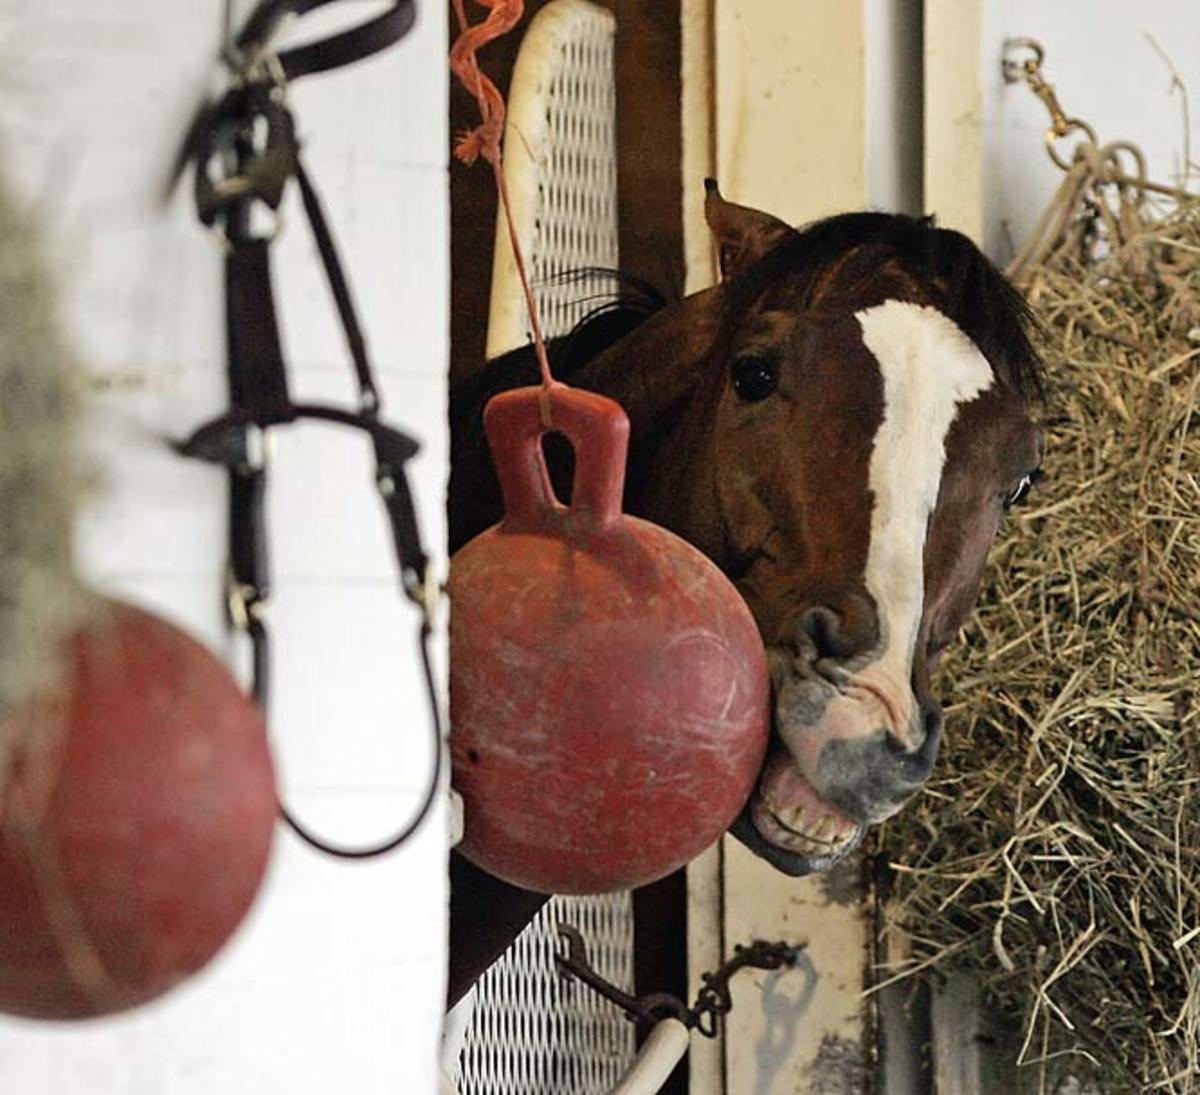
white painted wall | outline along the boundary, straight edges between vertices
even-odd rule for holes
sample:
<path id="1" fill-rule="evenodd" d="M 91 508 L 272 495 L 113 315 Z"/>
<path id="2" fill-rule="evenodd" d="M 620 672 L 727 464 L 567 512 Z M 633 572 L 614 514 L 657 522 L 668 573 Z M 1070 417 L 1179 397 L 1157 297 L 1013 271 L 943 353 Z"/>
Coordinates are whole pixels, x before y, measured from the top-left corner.
<path id="1" fill-rule="evenodd" d="M 8 0 L 0 9 L 0 45 L 4 58 L 0 135 L 5 165 L 43 215 L 64 290 L 65 316 L 93 382 L 85 440 L 97 483 L 80 525 L 80 569 L 100 588 L 149 605 L 238 662 L 245 654 L 225 632 L 220 604 L 224 546 L 224 473 L 171 457 L 154 435 L 180 435 L 225 404 L 220 255 L 192 218 L 186 190 L 165 208 L 156 195 L 183 128 L 209 77 L 219 35 L 222 2 L 93 4 L 86 0 Z M 162 1001 L 126 1016 L 79 1025 L 0 1021 L 0 1091 L 78 1095 L 197 1095 L 323 1091 L 432 1093 L 444 987 L 447 848 L 444 811 L 439 808 L 416 840 L 381 862 L 347 864 L 323 859 L 280 830 L 266 886 L 248 921 L 210 969 Z M 362 440 L 316 425 L 279 437 L 271 510 L 276 554 L 276 688 L 273 739 L 287 795 L 303 814 L 335 839 L 373 839 L 395 827 L 415 803 L 431 756 L 414 646 L 415 618 L 397 591 L 392 554 Z M 440 551 L 445 539 L 448 198 L 446 188 L 446 4 L 421 0 L 417 29 L 399 46 L 350 70 L 312 78 L 292 90 L 311 171 L 323 193 L 378 363 L 388 418 L 424 441 L 415 484 L 427 543 Z M 278 289 L 296 396 L 351 402 L 354 393 L 340 331 L 294 194 L 277 249 Z M 350 5 L 360 19 L 379 5 Z"/>
<path id="2" fill-rule="evenodd" d="M 1179 96 L 1171 91 L 1171 72 L 1145 37 L 1148 32 L 1170 57 L 1191 94 L 1191 141 L 1193 161 L 1200 157 L 1200 9 L 1195 0 L 1143 0 L 1135 5 L 1119 0 L 985 0 L 982 34 L 983 148 L 985 248 L 992 257 L 1005 262 L 1030 231 L 1062 176 L 1043 150 L 1042 135 L 1049 124 L 1044 106 L 1024 85 L 1005 85 L 999 66 L 1005 37 L 1036 37 L 1046 48 L 1045 74 L 1067 112 L 1092 124 L 1101 142 L 1125 138 L 1139 144 L 1148 155 L 1150 177 L 1169 183 L 1177 182 L 1182 169 L 1184 128 Z M 1192 188 L 1200 172 L 1192 170 Z M 1060 145 L 1069 153 L 1070 139 Z"/>

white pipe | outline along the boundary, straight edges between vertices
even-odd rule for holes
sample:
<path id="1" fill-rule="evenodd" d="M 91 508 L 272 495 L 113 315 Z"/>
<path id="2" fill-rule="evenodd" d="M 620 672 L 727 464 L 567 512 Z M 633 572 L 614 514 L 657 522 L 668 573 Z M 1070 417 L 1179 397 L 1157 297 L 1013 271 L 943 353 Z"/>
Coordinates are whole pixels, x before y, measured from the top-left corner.
<path id="1" fill-rule="evenodd" d="M 654 1027 L 632 1065 L 610 1095 L 656 1095 L 675 1067 L 688 1051 L 691 1031 L 676 1018 L 665 1018 Z M 459 1095 L 453 1079 L 458 1057 L 461 1053 L 466 1029 L 475 1002 L 473 989 L 447 1015 L 440 1066 L 440 1095 Z"/>
<path id="2" fill-rule="evenodd" d="M 676 1018 L 665 1018 L 654 1027 L 630 1069 L 611 1095 L 655 1095 L 666 1081 L 674 1068 L 686 1053 L 689 1045 L 690 1033 L 687 1027 Z"/>
<path id="3" fill-rule="evenodd" d="M 442 1075 L 442 1095 L 456 1095 L 456 1090 L 453 1082 L 464 1047 L 468 1028 L 474 1013 L 476 1000 L 476 990 L 473 986 L 445 1015 L 440 1055 L 440 1067 Z"/>

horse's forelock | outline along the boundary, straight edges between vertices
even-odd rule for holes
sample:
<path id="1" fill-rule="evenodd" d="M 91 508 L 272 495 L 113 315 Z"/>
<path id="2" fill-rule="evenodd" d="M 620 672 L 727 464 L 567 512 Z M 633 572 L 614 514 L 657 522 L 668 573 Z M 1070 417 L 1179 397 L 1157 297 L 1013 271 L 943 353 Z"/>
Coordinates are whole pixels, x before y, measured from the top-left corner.
<path id="1" fill-rule="evenodd" d="M 783 239 L 754 266 L 725 287 L 722 330 L 727 334 L 766 291 L 786 279 L 798 287 L 800 307 L 810 308 L 844 296 L 853 307 L 869 306 L 891 297 L 932 305 L 952 319 L 986 356 L 1006 385 L 1028 402 L 1042 397 L 1042 362 L 1028 337 L 1035 320 L 1025 299 L 967 236 L 956 231 L 937 227 L 933 218 L 883 213 L 849 213 L 820 220 Z"/>

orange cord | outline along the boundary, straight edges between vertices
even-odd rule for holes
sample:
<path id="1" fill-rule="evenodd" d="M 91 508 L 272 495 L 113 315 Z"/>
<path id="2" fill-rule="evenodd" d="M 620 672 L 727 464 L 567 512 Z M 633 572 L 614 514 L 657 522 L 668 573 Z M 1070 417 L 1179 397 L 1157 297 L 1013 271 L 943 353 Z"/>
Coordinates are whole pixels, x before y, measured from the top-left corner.
<path id="1" fill-rule="evenodd" d="M 532 328 L 535 350 L 543 385 L 541 408 L 543 425 L 551 427 L 549 393 L 556 383 L 550 369 L 535 300 L 531 289 L 521 248 L 514 227 L 503 164 L 502 143 L 506 104 L 500 90 L 479 68 L 475 52 L 484 45 L 509 32 L 523 17 L 525 0 L 476 0 L 490 11 L 482 23 L 472 26 L 467 21 L 463 0 L 452 0 L 461 35 L 453 44 L 449 55 L 451 69 L 462 84 L 478 103 L 482 120 L 479 126 L 460 135 L 455 145 L 455 156 L 464 163 L 472 164 L 480 155 L 492 165 L 497 188 L 504 213 L 510 241 Z"/>

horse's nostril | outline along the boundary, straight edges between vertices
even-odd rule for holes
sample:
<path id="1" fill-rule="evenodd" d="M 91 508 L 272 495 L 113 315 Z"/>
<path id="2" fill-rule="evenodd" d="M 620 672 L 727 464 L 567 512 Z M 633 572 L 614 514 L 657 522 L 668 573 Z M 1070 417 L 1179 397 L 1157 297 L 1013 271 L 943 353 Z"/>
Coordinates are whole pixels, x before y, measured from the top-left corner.
<path id="1" fill-rule="evenodd" d="M 818 594 L 799 617 L 796 626 L 796 641 L 801 654 L 813 662 L 825 659 L 841 663 L 862 654 L 877 642 L 879 635 L 878 623 L 873 600 L 864 592 L 849 588 L 837 588 Z"/>
<path id="2" fill-rule="evenodd" d="M 801 616 L 798 623 L 800 646 L 815 662 L 825 658 L 837 656 L 837 636 L 840 622 L 833 610 L 825 607 L 814 607 L 806 610 Z"/>
<path id="3" fill-rule="evenodd" d="M 865 645 L 863 638 L 842 613 L 828 606 L 816 606 L 806 610 L 799 619 L 798 628 L 801 649 L 807 651 L 813 661 L 825 659 L 843 660 L 861 652 Z"/>
<path id="4" fill-rule="evenodd" d="M 899 759 L 903 778 L 913 784 L 920 784 L 926 781 L 934 768 L 939 750 L 944 720 L 940 705 L 931 698 L 923 698 L 920 702 L 919 712 L 923 733 L 923 738 L 918 748 L 910 753 L 898 739 L 889 735 L 886 742 L 888 750 Z"/>

